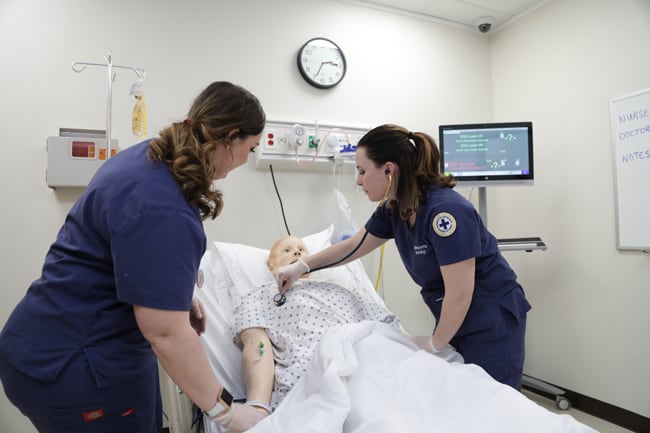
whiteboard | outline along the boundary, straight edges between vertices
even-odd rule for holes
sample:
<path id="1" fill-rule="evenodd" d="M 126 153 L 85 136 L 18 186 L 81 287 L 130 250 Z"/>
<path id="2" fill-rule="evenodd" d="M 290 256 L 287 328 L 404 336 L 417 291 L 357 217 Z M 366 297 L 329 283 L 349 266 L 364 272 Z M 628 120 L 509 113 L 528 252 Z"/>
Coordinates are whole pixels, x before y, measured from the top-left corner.
<path id="1" fill-rule="evenodd" d="M 650 251 L 650 89 L 610 100 L 610 107 L 615 181 L 617 249 L 622 250 L 635 250 Z"/>

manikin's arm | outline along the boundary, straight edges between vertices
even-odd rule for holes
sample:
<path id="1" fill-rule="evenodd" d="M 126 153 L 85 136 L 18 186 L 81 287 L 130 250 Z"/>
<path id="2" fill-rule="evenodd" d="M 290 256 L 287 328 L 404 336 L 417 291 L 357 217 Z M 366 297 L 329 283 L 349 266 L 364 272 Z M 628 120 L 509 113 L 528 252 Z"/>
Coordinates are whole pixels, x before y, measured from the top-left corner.
<path id="1" fill-rule="evenodd" d="M 261 328 L 250 328 L 241 332 L 240 336 L 243 346 L 242 368 L 244 373 L 244 380 L 246 388 L 247 402 L 261 402 L 269 406 L 270 403 L 274 380 L 274 369 L 275 365 L 272 346 L 265 329 Z"/>

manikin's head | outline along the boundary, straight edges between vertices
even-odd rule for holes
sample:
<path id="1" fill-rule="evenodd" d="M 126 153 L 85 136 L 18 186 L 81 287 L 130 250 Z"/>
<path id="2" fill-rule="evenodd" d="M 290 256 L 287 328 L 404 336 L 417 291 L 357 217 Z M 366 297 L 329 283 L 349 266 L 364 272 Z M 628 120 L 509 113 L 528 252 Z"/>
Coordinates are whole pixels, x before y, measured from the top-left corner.
<path id="1" fill-rule="evenodd" d="M 305 244 L 300 238 L 293 236 L 286 236 L 277 240 L 273 245 L 270 251 L 268 259 L 268 266 L 273 274 L 279 267 L 287 265 L 296 261 L 301 258 L 309 256 L 309 252 Z"/>

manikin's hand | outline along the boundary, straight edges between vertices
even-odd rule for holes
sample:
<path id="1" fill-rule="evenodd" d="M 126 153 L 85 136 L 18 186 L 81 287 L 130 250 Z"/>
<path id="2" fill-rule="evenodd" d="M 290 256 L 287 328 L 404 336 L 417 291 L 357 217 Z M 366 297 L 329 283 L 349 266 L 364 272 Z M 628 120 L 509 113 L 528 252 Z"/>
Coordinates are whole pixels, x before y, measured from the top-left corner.
<path id="1" fill-rule="evenodd" d="M 268 415 L 264 412 L 254 407 L 237 403 L 234 403 L 226 414 L 212 419 L 217 422 L 218 422 L 226 432 L 241 433 L 250 429 Z"/>
<path id="2" fill-rule="evenodd" d="M 301 259 L 298 260 L 288 265 L 279 267 L 276 273 L 276 279 L 279 292 L 283 293 L 287 290 L 304 274 L 310 272 L 310 267 Z"/>
<path id="3" fill-rule="evenodd" d="M 204 307 L 200 300 L 195 296 L 193 296 L 191 305 L 190 316 L 190 323 L 193 329 L 194 328 L 198 335 L 201 335 L 205 331 L 206 325 L 206 317 Z"/>

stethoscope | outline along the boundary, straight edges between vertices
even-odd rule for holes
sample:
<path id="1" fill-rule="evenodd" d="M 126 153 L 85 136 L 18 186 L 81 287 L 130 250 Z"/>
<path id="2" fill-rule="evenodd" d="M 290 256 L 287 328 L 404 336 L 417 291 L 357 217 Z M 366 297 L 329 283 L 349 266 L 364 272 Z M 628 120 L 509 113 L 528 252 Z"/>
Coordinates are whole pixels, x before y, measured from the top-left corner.
<path id="1" fill-rule="evenodd" d="M 355 248 L 341 259 L 333 263 L 318 267 L 314 269 L 308 272 L 313 272 L 338 265 L 339 264 L 344 261 L 355 253 L 361 246 L 365 240 L 368 234 L 366 229 L 362 238 Z M 283 306 L 286 302 L 286 297 L 284 293 L 277 293 L 273 298 L 273 303 L 277 306 Z"/>
<path id="2" fill-rule="evenodd" d="M 365 240 L 368 234 L 366 229 L 365 232 L 359 243 L 355 247 L 352 251 L 339 260 L 335 262 L 325 265 L 321 266 L 309 271 L 309 272 L 313 272 L 338 265 L 347 259 L 355 253 L 361 247 Z M 385 173 L 389 176 L 389 180 L 384 196 L 377 207 L 378 210 L 382 206 L 386 199 L 392 183 L 392 177 L 390 173 L 390 170 L 386 169 Z M 273 303 L 277 306 L 281 306 L 285 304 L 287 300 L 284 293 L 277 293 L 273 298 Z"/>

